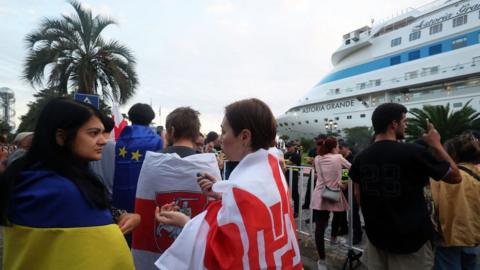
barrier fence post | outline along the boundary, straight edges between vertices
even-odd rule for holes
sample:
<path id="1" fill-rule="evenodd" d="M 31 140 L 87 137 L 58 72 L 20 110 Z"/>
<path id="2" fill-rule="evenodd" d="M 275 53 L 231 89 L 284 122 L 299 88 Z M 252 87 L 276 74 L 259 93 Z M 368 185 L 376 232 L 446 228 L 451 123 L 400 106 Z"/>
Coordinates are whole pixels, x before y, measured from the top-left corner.
<path id="1" fill-rule="evenodd" d="M 297 226 L 299 231 L 302 231 L 303 215 L 303 211 L 302 202 L 301 198 L 304 193 L 304 186 L 303 188 L 304 180 L 304 174 L 303 167 L 301 167 L 297 170 L 299 170 L 300 178 L 297 184 L 300 185 L 299 197 L 298 200 L 299 200 L 298 207 L 300 209 L 297 209 L 299 214 L 298 217 L 298 222 L 299 226 Z M 298 191 L 298 186 L 297 189 Z"/>
<path id="2" fill-rule="evenodd" d="M 315 177 L 315 171 L 313 166 L 311 169 L 311 173 L 310 178 L 311 176 L 310 188 L 310 203 L 311 201 L 313 196 Z M 313 235 L 313 222 L 314 224 L 313 217 L 313 211 L 311 208 L 310 211 L 310 234 Z M 310 208 L 310 206 L 308 207 Z"/>
<path id="3" fill-rule="evenodd" d="M 362 250 L 357 248 L 353 247 L 353 202 L 354 198 L 353 193 L 353 186 L 352 181 L 350 178 L 348 181 L 348 195 L 349 209 L 347 213 L 348 221 L 348 240 L 347 244 L 348 250 L 346 259 L 342 269 L 346 270 L 347 268 L 351 270 L 354 269 L 360 265 L 360 258 L 362 255 Z M 355 252 L 355 249 L 357 249 L 358 253 Z M 353 263 L 356 262 L 356 265 Z"/>

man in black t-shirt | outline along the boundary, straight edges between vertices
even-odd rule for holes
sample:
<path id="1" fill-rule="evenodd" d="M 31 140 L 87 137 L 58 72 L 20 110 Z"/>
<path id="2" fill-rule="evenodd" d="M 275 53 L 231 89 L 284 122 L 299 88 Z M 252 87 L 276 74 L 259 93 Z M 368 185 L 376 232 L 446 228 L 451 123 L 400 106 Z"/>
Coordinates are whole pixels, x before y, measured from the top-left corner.
<path id="1" fill-rule="evenodd" d="M 284 154 L 284 158 L 287 165 L 296 166 L 301 166 L 301 156 L 297 152 L 296 148 L 292 141 L 286 144 L 287 150 L 288 151 Z M 294 203 L 294 217 L 298 217 L 299 205 L 299 198 L 298 183 L 298 179 L 300 168 L 292 168 L 292 196 Z M 290 170 L 286 170 L 285 175 L 287 181 L 289 180 Z"/>
<path id="2" fill-rule="evenodd" d="M 419 145 L 397 142 L 403 139 L 406 125 L 406 109 L 403 105 L 392 103 L 386 103 L 377 107 L 372 115 L 372 122 L 375 132 L 375 142 L 361 153 L 357 155 L 350 170 L 350 176 L 354 182 L 356 196 L 360 203 L 364 217 L 366 233 L 369 241 L 365 255 L 369 270 L 414 269 L 430 269 L 433 263 L 432 252 L 430 243 L 432 228 L 428 214 L 423 193 L 423 188 L 431 178 L 451 183 L 459 183 L 461 179 L 457 166 L 443 148 L 440 141 L 440 136 L 430 123 L 422 139 L 431 147 L 429 149 Z"/>

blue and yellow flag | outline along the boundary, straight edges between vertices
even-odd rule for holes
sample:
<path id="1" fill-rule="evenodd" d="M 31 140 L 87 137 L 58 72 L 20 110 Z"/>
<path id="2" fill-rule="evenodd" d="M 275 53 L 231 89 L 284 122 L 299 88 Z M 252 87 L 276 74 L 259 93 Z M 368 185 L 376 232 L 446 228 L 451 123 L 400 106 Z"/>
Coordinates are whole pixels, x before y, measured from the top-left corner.
<path id="1" fill-rule="evenodd" d="M 161 139 L 153 130 L 148 127 L 139 125 L 132 125 L 124 128 L 121 133 L 116 142 L 115 169 L 113 189 L 112 194 L 113 200 L 113 204 L 116 208 L 126 210 L 129 212 L 134 212 L 135 198 L 139 174 L 142 166 L 146 151 L 151 151 L 158 152 L 162 150 L 163 143 Z"/>
<path id="2" fill-rule="evenodd" d="M 9 211 L 8 218 L 12 225 L 4 228 L 4 269 L 14 270 L 33 269 L 47 269 L 51 270 L 76 269 L 80 270 L 87 269 L 134 269 L 132 257 L 125 240 L 118 226 L 114 223 L 109 210 L 96 208 L 86 199 L 73 182 L 50 171 L 37 170 L 22 172 L 22 178 L 16 184 Z"/>

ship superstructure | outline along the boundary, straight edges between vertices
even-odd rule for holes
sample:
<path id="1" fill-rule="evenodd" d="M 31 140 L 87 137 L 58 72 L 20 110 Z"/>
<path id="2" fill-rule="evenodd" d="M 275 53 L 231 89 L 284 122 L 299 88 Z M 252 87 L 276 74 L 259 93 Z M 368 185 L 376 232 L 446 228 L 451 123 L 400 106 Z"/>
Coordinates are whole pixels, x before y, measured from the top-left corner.
<path id="1" fill-rule="evenodd" d="M 316 85 L 293 107 L 277 119 L 279 135 L 287 135 L 291 138 L 312 138 L 320 133 L 332 131 L 342 132 L 344 128 L 372 125 L 370 120 L 374 107 L 386 102 L 396 102 L 404 104 L 408 108 L 420 108 L 424 105 L 446 105 L 448 102 L 453 109 L 460 109 L 468 100 L 473 108 L 480 112 L 480 0 L 451 1 L 435 2 L 421 8 L 411 9 L 399 16 L 372 26 L 365 26 L 344 35 L 342 44 L 332 55 L 333 70 Z"/>

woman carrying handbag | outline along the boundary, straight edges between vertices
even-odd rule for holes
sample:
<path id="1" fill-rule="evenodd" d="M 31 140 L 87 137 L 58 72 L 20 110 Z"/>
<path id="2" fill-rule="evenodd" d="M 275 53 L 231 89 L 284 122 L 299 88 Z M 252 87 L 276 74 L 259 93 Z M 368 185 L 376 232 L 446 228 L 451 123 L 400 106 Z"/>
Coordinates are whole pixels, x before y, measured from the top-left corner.
<path id="1" fill-rule="evenodd" d="M 346 185 L 341 184 L 342 168 L 350 168 L 351 164 L 338 153 L 338 143 L 336 138 L 332 137 L 327 137 L 326 139 L 317 143 L 317 155 L 314 161 L 315 168 L 317 172 L 317 184 L 313 192 L 312 201 L 310 207 L 313 211 L 313 219 L 316 225 L 315 234 L 315 240 L 319 257 L 317 264 L 319 270 L 327 269 L 325 262 L 325 250 L 324 235 L 330 216 L 330 212 L 344 212 L 349 209 L 348 202 L 341 190 L 346 188 Z M 338 219 L 334 218 L 332 221 L 331 240 L 335 243 L 339 227 Z"/>

